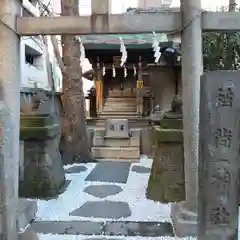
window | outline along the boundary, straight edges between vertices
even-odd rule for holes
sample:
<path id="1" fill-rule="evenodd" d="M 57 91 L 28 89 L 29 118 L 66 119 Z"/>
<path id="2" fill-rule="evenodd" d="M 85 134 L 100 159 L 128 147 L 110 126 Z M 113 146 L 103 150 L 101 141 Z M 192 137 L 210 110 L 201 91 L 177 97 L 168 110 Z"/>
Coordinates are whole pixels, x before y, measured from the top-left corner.
<path id="1" fill-rule="evenodd" d="M 38 52 L 34 49 L 27 45 L 25 45 L 25 63 L 30 65 L 40 70 L 43 68 L 44 63 L 44 59 L 43 55 Z"/>
<path id="2" fill-rule="evenodd" d="M 31 65 L 34 65 L 34 56 L 30 54 L 25 54 L 25 62 Z"/>

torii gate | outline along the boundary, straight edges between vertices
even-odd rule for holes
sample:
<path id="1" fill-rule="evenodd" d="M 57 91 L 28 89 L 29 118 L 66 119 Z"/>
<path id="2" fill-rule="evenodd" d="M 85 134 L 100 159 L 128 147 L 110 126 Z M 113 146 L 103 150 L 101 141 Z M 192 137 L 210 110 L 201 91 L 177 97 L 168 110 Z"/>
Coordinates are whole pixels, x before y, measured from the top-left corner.
<path id="1" fill-rule="evenodd" d="M 182 34 L 182 69 L 183 111 L 184 133 L 186 200 L 185 204 L 180 207 L 179 213 L 190 213 L 190 220 L 195 221 L 198 189 L 198 178 L 197 174 L 198 158 L 198 131 L 199 115 L 198 111 L 199 105 L 200 79 L 203 70 L 202 63 L 202 31 L 231 31 L 240 30 L 240 14 L 232 12 L 202 12 L 200 0 L 186 0 L 182 1 L 181 12 L 166 12 L 150 14 L 147 13 L 138 15 L 108 15 L 109 0 L 93 0 L 93 15 L 85 17 L 20 17 L 21 8 L 19 0 L 2 0 L 0 3 L 0 81 L 2 93 L 2 99 L 6 102 L 11 112 L 11 122 L 13 126 L 13 133 L 12 138 L 7 140 L 13 142 L 13 157 L 7 161 L 12 165 L 12 170 L 10 174 L 12 185 L 8 187 L 12 194 L 12 201 L 7 206 L 12 214 L 8 216 L 9 220 L 9 224 L 8 228 L 9 234 L 7 240 L 17 240 L 16 227 L 13 223 L 16 217 L 14 213 L 15 204 L 18 197 L 18 176 L 19 154 L 20 92 L 20 65 L 19 50 L 20 36 L 73 34 L 80 35 L 102 33 L 102 34 L 121 33 L 145 33 L 155 31 L 155 32 L 176 33 L 178 32 Z M 176 226 L 176 231 L 178 234 L 178 222 L 181 226 L 181 217 L 175 212 L 173 212 Z"/>

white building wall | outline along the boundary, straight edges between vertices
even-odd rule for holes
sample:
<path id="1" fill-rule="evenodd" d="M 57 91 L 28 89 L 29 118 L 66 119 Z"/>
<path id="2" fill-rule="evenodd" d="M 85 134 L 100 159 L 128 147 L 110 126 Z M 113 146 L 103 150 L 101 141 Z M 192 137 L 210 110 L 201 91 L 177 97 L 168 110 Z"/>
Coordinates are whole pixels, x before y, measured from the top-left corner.
<path id="1" fill-rule="evenodd" d="M 31 37 L 21 37 L 20 46 L 20 55 L 21 61 L 20 59 L 21 79 L 21 87 L 33 87 L 37 86 L 37 87 L 46 89 L 50 89 L 50 86 L 48 82 L 48 77 L 46 63 L 46 50 L 43 41 L 42 37 Z M 28 0 L 23 0 L 24 11 L 22 8 L 22 16 L 24 13 L 30 16 L 39 16 L 39 9 L 35 6 L 31 4 Z M 26 52 L 30 53 L 31 52 L 38 55 L 38 57 L 33 65 L 26 62 Z"/>
<path id="2" fill-rule="evenodd" d="M 162 6 L 162 0 L 139 0 L 138 3 L 138 7 L 141 8 L 158 8 Z"/>
<path id="3" fill-rule="evenodd" d="M 21 86 L 26 87 L 34 87 L 37 83 L 37 86 L 41 88 L 48 89 L 50 88 L 48 81 L 48 76 L 46 67 L 46 63 L 45 46 L 42 41 L 34 37 L 23 37 L 21 40 L 20 45 L 21 67 Z M 39 53 L 42 57 L 39 57 L 39 62 L 37 66 L 35 66 L 28 64 L 25 60 L 26 46 L 27 46 Z"/>
<path id="4" fill-rule="evenodd" d="M 138 0 L 138 7 L 141 8 L 146 8 L 144 9 L 151 8 L 158 8 L 166 6 L 170 6 L 172 4 L 172 0 Z"/>
<path id="5" fill-rule="evenodd" d="M 59 68 L 57 60 L 55 56 L 52 43 L 50 37 L 48 37 L 48 49 L 49 53 L 50 61 L 52 65 L 53 78 L 54 80 L 55 89 L 57 92 L 61 92 L 62 90 L 62 73 L 60 68 Z M 61 50 L 60 39 L 59 41 L 59 49 L 61 55 Z"/>
<path id="6" fill-rule="evenodd" d="M 49 49 L 47 49 L 43 42 L 43 37 L 22 37 L 20 42 L 21 72 L 21 87 L 35 87 L 36 85 L 40 88 L 43 88 L 47 90 L 51 90 L 48 78 L 47 65 L 47 58 L 46 51 L 48 51 L 50 56 L 50 62 L 52 63 L 52 67 L 53 75 L 55 83 L 55 89 L 58 91 L 61 87 L 62 79 L 62 75 L 54 55 L 53 50 L 50 45 Z M 35 63 L 34 66 L 26 63 L 25 59 L 25 55 L 26 51 L 25 46 L 27 46 L 34 51 L 41 55 L 38 59 L 37 67 Z M 31 14 L 35 16 L 39 15 L 39 11 L 38 6 L 33 5 L 27 0 L 23 0 L 23 6 L 31 11 Z M 49 5 L 50 9 L 53 6 Z M 57 1 L 53 0 L 51 1 Z"/>

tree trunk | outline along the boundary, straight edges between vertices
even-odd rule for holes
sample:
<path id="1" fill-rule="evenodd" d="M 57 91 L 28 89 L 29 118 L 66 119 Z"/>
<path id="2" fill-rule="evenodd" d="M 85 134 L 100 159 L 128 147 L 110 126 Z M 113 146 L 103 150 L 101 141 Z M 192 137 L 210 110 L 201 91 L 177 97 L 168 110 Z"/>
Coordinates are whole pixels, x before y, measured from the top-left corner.
<path id="1" fill-rule="evenodd" d="M 87 136 L 87 130 L 85 122 L 85 101 L 83 89 L 82 74 L 80 63 L 80 45 L 78 41 L 75 36 L 69 35 L 62 36 L 63 60 L 64 64 L 63 81 L 63 94 L 62 98 L 63 102 L 63 116 L 62 137 L 60 147 L 64 163 L 69 164 L 76 162 L 89 162 L 94 161 L 92 158 Z M 78 16 L 79 12 L 78 8 L 79 4 L 79 0 L 61 0 L 62 8 L 62 16 Z"/>

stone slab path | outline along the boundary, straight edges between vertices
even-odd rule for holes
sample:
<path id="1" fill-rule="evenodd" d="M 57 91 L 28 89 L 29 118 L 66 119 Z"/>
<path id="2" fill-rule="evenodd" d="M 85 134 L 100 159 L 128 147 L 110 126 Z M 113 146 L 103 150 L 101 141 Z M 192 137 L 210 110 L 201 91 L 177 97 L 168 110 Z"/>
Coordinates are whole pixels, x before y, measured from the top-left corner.
<path id="1" fill-rule="evenodd" d="M 187 238 L 167 237 L 128 237 L 120 236 L 122 237 L 116 236 L 92 236 L 72 235 L 52 235 L 46 234 L 48 235 L 41 235 L 39 236 L 39 240 L 196 240 L 196 238 L 189 237 Z M 31 240 L 30 238 L 29 240 Z"/>
<path id="2" fill-rule="evenodd" d="M 131 164 L 127 162 L 107 162 L 83 164 L 75 164 L 71 166 L 66 166 L 65 171 L 69 185 L 64 192 L 57 199 L 45 200 L 38 200 L 38 207 L 37 218 L 30 228 L 39 233 L 40 240 L 60 240 L 64 239 L 68 240 L 89 239 L 92 235 L 92 239 L 108 239 L 111 237 L 116 240 L 125 239 L 125 237 L 136 237 L 140 240 L 145 237 L 153 237 L 153 240 L 158 239 L 163 239 L 168 240 L 174 237 L 173 229 L 170 218 L 170 205 L 157 203 L 150 200 L 146 199 L 146 191 L 152 160 L 142 156 L 140 164 Z"/>
<path id="3" fill-rule="evenodd" d="M 96 185 L 98 186 L 91 185 L 93 186 L 89 186 L 84 189 L 84 192 L 88 193 L 90 195 L 100 198 L 105 198 L 112 195 L 115 195 L 123 191 L 122 187 L 114 185 Z"/>
<path id="4" fill-rule="evenodd" d="M 131 165 L 131 163 L 129 162 L 105 161 L 107 162 L 102 162 L 98 163 L 89 175 L 87 176 L 86 181 L 95 181 L 102 182 L 121 183 L 126 183 L 127 181 Z"/>
<path id="5" fill-rule="evenodd" d="M 42 233 L 47 234 L 54 232 L 56 234 L 62 235 L 66 234 L 73 235 L 82 235 L 89 236 L 93 235 L 98 236 L 98 235 L 103 236 L 130 236 L 128 237 L 134 236 L 151 237 L 168 236 L 172 237 L 174 236 L 172 227 L 171 223 L 166 222 L 162 223 L 156 222 L 129 222 L 119 221 L 115 222 L 111 221 L 104 222 L 76 221 L 66 222 L 63 221 L 59 222 L 35 222 L 32 226 L 32 230 Z"/>
<path id="6" fill-rule="evenodd" d="M 70 215 L 75 216 L 87 217 L 102 218 L 111 218 L 117 220 L 123 218 L 129 217 L 131 214 L 130 208 L 128 203 L 126 202 L 119 202 L 104 200 L 106 201 L 89 201 L 85 203 L 79 208 L 76 209 L 70 213 Z"/>

